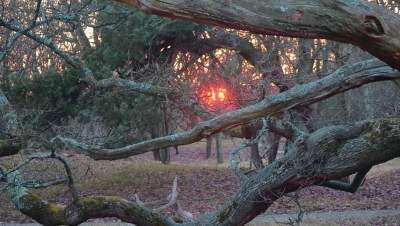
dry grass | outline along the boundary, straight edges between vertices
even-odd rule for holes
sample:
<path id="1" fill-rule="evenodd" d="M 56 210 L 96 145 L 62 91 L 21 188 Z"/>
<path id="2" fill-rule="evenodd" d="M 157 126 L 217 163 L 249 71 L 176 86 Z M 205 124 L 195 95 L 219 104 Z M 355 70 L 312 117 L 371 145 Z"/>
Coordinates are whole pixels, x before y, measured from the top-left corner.
<path id="1" fill-rule="evenodd" d="M 84 156 L 78 155 L 67 157 L 74 174 L 76 186 L 82 195 L 114 195 L 133 200 L 134 194 L 138 193 L 144 202 L 165 199 L 170 191 L 174 177 L 178 175 L 178 179 L 180 194 L 180 199 L 183 205 L 194 214 L 198 214 L 213 210 L 217 205 L 221 204 L 226 196 L 232 195 L 236 187 L 237 182 L 235 177 L 230 171 L 225 168 L 211 166 L 207 166 L 175 164 L 166 165 L 138 158 L 130 158 L 125 160 L 113 161 L 94 161 Z M 52 161 L 35 161 L 23 170 L 27 178 L 53 178 L 57 175 L 62 175 L 62 167 Z M 18 221 L 29 222 L 27 218 L 14 209 L 7 196 L 3 194 L 0 197 L 0 222 Z M 34 192 L 48 200 L 62 202 L 68 202 L 69 198 L 67 186 L 56 186 Z M 21 156 L 16 156 L 12 158 L 3 159 L 0 164 L 10 166 L 14 165 L 20 160 Z"/>
<path id="2" fill-rule="evenodd" d="M 227 164 L 217 166 L 215 159 L 196 161 L 192 164 L 175 164 L 165 165 L 147 160 L 150 158 L 141 156 L 115 161 L 94 161 L 84 156 L 76 155 L 67 157 L 71 165 L 76 181 L 76 185 L 83 195 L 116 195 L 131 199 L 135 193 L 139 193 L 141 198 L 145 201 L 153 201 L 165 197 L 169 190 L 174 177 L 179 176 L 179 186 L 183 206 L 190 206 L 190 211 L 196 214 L 210 211 L 223 202 L 225 198 L 233 193 L 237 187 L 237 179 L 227 168 Z M 35 161 L 24 170 L 24 175 L 28 178 L 52 178 L 58 175 L 63 175 L 63 170 L 60 164 L 50 161 L 41 162 Z M 3 194 L 0 198 L 0 221 L 30 221 L 25 217 L 15 211 L 7 196 Z M 57 186 L 36 192 L 48 199 L 64 202 L 68 201 L 68 191 L 65 186 Z M 374 177 L 385 175 L 394 170 L 400 168 L 400 159 L 396 159 L 381 165 L 375 166 L 369 176 Z M 303 202 L 304 206 L 312 206 L 318 203 L 337 204 L 328 196 L 322 197 L 318 200 L 304 197 Z M 180 148 L 182 155 L 188 149 L 192 149 L 192 152 L 204 151 L 205 142 L 202 142 Z M 10 167 L 21 160 L 22 156 L 15 156 L 11 158 L 1 158 L 0 165 Z M 228 140 L 224 142 L 225 152 L 236 143 Z M 307 222 L 303 225 L 327 225 L 320 222 Z M 348 225 L 340 223 L 332 225 Z M 392 225 L 389 220 L 387 225 Z"/>

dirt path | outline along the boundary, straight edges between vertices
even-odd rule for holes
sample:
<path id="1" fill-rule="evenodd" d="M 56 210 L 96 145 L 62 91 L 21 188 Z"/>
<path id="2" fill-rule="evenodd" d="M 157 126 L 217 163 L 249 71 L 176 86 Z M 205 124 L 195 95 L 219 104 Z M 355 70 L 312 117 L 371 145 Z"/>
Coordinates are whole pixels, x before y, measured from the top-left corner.
<path id="1" fill-rule="evenodd" d="M 318 212 L 311 212 L 306 214 L 303 219 L 303 225 L 332 225 L 331 222 L 339 223 L 347 220 L 351 220 L 356 224 L 353 225 L 363 225 L 356 223 L 360 220 L 364 221 L 363 222 L 375 219 L 381 217 L 396 217 L 397 220 L 400 215 L 400 209 L 394 209 L 390 210 L 362 210 L 340 211 Z M 248 226 L 277 225 L 284 225 L 282 224 L 277 224 L 280 222 L 288 222 L 289 218 L 295 219 L 297 214 L 265 214 L 259 216 L 250 223 L 249 222 Z M 82 226 L 128 226 L 133 224 L 113 222 L 104 223 L 100 222 L 83 223 Z M 39 224 L 22 224 L 4 223 L 0 223 L 0 226 L 39 226 Z M 400 220 L 397 222 L 400 226 Z"/>
<path id="2" fill-rule="evenodd" d="M 389 217 L 400 216 L 400 209 L 394 209 L 392 210 L 360 210 L 340 211 L 318 212 L 314 212 L 306 213 L 303 219 L 304 225 L 325 225 L 331 222 L 336 222 L 348 220 L 354 220 L 354 222 L 358 222 L 360 220 L 364 221 L 368 221 L 373 220 L 380 217 Z M 250 223 L 249 226 L 258 225 L 256 226 L 267 225 L 274 225 L 280 222 L 288 222 L 290 218 L 294 219 L 298 216 L 295 214 L 266 214 L 259 216 Z M 398 222 L 400 226 L 400 218 Z M 360 225 L 356 223 L 355 225 Z"/>

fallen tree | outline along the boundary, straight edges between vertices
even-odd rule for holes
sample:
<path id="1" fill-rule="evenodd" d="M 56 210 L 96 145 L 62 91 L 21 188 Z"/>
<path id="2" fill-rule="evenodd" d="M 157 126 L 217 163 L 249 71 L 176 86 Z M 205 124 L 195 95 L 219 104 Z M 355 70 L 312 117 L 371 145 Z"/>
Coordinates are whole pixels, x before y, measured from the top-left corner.
<path id="1" fill-rule="evenodd" d="M 389 118 L 357 122 L 351 125 L 325 127 L 310 134 L 304 133 L 290 124 L 283 127 L 279 121 L 272 120 L 272 126 L 278 130 L 295 144 L 284 157 L 267 166 L 252 176 L 241 176 L 241 183 L 239 191 L 234 196 L 215 212 L 200 217 L 192 221 L 181 223 L 177 223 L 166 217 L 141 205 L 141 202 L 133 202 L 117 197 L 78 197 L 67 206 L 56 203 L 48 202 L 29 192 L 25 189 L 21 190 L 20 184 L 14 182 L 10 190 L 15 204 L 21 212 L 45 225 L 76 225 L 92 218 L 111 217 L 117 217 L 123 221 L 140 225 L 243 225 L 262 213 L 276 200 L 286 194 L 305 187 L 321 184 L 326 181 L 340 178 L 367 169 L 372 166 L 400 156 L 399 142 L 400 138 L 400 118 Z M 4 180 L 16 181 L 16 174 L 2 172 Z"/>

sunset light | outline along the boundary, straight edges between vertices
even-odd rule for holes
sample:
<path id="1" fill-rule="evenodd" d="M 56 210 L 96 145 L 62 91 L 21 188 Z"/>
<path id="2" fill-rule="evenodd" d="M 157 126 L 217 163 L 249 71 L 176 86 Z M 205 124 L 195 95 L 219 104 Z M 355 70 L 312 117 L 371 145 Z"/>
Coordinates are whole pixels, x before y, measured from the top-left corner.
<path id="1" fill-rule="evenodd" d="M 205 84 L 207 85 L 202 85 L 199 89 L 198 93 L 200 102 L 202 106 L 209 110 L 216 110 L 221 111 L 229 109 L 232 107 L 232 94 L 229 90 L 228 88 L 221 84 Z"/>

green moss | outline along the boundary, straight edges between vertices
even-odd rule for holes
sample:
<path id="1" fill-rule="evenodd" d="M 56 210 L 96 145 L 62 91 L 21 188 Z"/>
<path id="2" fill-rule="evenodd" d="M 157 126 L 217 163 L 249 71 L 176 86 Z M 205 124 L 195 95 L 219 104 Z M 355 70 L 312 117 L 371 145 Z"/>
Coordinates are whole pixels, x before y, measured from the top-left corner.
<path id="1" fill-rule="evenodd" d="M 19 151 L 22 146 L 18 141 L 12 140 L 0 140 L 0 156 L 4 156 L 13 155 L 19 152 Z"/>
<path id="2" fill-rule="evenodd" d="M 130 216 L 136 219 L 140 222 L 140 221 L 145 222 L 145 220 L 143 219 L 152 220 L 152 225 L 161 225 L 159 226 L 167 225 L 166 219 L 163 219 L 160 215 L 153 213 L 149 210 L 145 208 L 133 205 L 132 206 L 126 205 L 123 200 L 119 197 L 106 196 L 108 197 L 88 197 L 80 199 L 77 203 L 80 208 L 80 214 L 83 216 L 91 216 L 92 213 L 101 212 L 109 208 L 113 208 L 113 206 L 123 206 L 126 216 Z"/>
<path id="3" fill-rule="evenodd" d="M 100 210 L 98 209 L 103 209 L 105 204 L 107 203 L 107 200 L 104 199 L 106 198 L 98 197 L 94 198 L 90 197 L 86 197 L 78 200 L 77 204 L 80 208 L 83 214 L 93 211 Z M 110 202 L 115 201 L 117 200 L 112 200 L 109 198 L 111 200 L 108 200 Z"/>
<path id="4" fill-rule="evenodd" d="M 64 215 L 65 207 L 64 205 L 53 203 L 49 203 L 42 200 L 37 196 L 32 194 L 25 194 L 21 199 L 21 212 L 35 220 L 40 223 L 44 225 L 66 225 L 66 220 Z"/>

